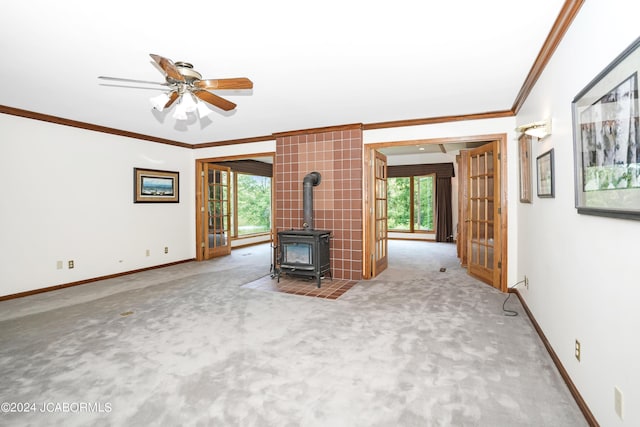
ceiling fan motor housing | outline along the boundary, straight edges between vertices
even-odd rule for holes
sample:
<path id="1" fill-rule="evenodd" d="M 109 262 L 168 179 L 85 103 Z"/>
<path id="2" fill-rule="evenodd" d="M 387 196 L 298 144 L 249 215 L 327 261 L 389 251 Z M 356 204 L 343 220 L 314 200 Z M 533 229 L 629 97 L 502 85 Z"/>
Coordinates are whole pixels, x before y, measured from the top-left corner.
<path id="1" fill-rule="evenodd" d="M 202 80 L 202 75 L 194 69 L 192 64 L 186 62 L 178 61 L 175 65 L 181 75 L 184 76 L 185 80 L 190 83 L 196 80 Z"/>

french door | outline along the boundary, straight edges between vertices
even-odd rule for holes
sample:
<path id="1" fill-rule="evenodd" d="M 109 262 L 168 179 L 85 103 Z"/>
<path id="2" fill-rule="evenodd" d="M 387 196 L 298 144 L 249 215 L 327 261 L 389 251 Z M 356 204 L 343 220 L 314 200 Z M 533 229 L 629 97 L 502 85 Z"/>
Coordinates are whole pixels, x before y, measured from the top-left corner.
<path id="1" fill-rule="evenodd" d="M 468 207 L 465 222 L 467 226 L 466 232 L 468 273 L 500 290 L 501 288 L 501 232 L 500 209 L 501 204 L 500 195 L 500 174 L 498 150 L 498 143 L 496 141 L 468 151 L 467 177 Z"/>
<path id="2" fill-rule="evenodd" d="M 197 200 L 199 211 L 197 233 L 199 237 L 199 248 L 197 259 L 202 260 L 230 254 L 231 250 L 231 194 L 230 190 L 231 178 L 231 172 L 229 168 L 202 162 L 199 167 L 200 171 Z"/>
<path id="3" fill-rule="evenodd" d="M 387 159 L 385 155 L 377 151 L 374 151 L 374 190 L 375 194 L 374 201 L 374 240 L 375 248 L 374 252 L 373 273 L 372 277 L 374 277 L 388 267 L 388 234 L 387 201 Z"/>

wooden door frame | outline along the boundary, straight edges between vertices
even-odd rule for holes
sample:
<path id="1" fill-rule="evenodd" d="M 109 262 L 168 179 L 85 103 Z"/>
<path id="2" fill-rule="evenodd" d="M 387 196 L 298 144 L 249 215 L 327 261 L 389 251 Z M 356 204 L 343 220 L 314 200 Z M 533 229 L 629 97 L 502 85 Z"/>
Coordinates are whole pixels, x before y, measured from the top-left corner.
<path id="1" fill-rule="evenodd" d="M 501 211 L 499 228 L 502 238 L 502 244 L 499 256 L 502 262 L 502 266 L 500 274 L 500 287 L 502 292 L 507 292 L 508 274 L 508 217 L 507 146 L 508 140 L 506 132 L 497 134 L 475 135 L 470 136 L 427 139 L 406 140 L 365 144 L 363 160 L 364 164 L 363 195 L 363 234 L 364 238 L 363 265 L 363 279 L 371 278 L 370 269 L 372 250 L 370 235 L 373 222 L 371 216 L 369 195 L 373 184 L 372 177 L 372 165 L 370 164 L 371 150 L 378 150 L 382 148 L 398 146 L 407 146 L 423 144 L 440 144 L 472 142 L 472 143 L 497 141 L 500 157 L 498 161 L 500 169 L 500 206 Z"/>
<path id="2" fill-rule="evenodd" d="M 460 202 L 468 199 L 467 171 L 465 166 L 468 164 L 468 150 L 461 150 L 460 154 L 456 155 L 456 160 L 458 168 L 458 224 L 456 232 L 456 241 L 458 257 L 462 266 L 466 268 L 468 263 L 467 254 L 467 234 L 466 219 L 468 216 L 468 203 Z"/>
<path id="3" fill-rule="evenodd" d="M 273 168 L 271 192 L 271 207 L 272 223 L 270 241 L 273 242 L 275 227 L 275 162 L 275 152 L 263 152 L 258 153 L 239 155 L 203 158 L 195 160 L 195 187 L 196 191 L 195 204 L 196 230 L 195 228 L 196 237 L 195 241 L 196 249 L 196 261 L 202 261 L 205 259 L 203 249 L 201 245 L 201 237 L 203 232 L 202 227 L 202 217 L 201 206 L 203 206 L 203 200 L 204 194 L 201 174 L 204 170 L 204 164 L 227 161 L 252 159 L 258 157 L 271 157 Z"/>
<path id="4" fill-rule="evenodd" d="M 374 205 L 375 197 L 371 197 L 375 195 L 375 163 L 372 159 L 375 149 L 376 148 L 365 144 L 363 156 L 363 195 L 362 199 L 363 207 L 363 258 L 362 262 L 363 268 L 362 275 L 364 280 L 372 278 L 373 266 L 375 250 L 375 218 Z"/>

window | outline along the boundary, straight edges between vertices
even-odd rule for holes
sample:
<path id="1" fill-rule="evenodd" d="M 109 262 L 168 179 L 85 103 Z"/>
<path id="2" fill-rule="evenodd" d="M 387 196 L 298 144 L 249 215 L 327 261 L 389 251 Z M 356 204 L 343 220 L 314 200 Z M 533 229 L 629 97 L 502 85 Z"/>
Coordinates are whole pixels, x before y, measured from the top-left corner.
<path id="1" fill-rule="evenodd" d="M 388 178 L 388 229 L 393 231 L 412 232 L 435 232 L 435 174 L 429 175 L 404 177 Z"/>
<path id="2" fill-rule="evenodd" d="M 419 176 L 413 177 L 412 195 L 413 197 L 413 220 L 414 230 L 425 231 L 434 231 L 434 205 L 435 196 L 434 175 L 429 175 L 425 176 Z"/>
<path id="3" fill-rule="evenodd" d="M 236 199 L 234 205 L 236 208 L 233 213 L 234 235 L 238 237 L 254 234 L 267 233 L 271 231 L 271 178 L 269 177 L 240 173 L 233 173 L 234 177 L 234 183 L 233 194 Z"/>
<path id="4" fill-rule="evenodd" d="M 411 201 L 410 178 L 388 178 L 387 183 L 388 191 L 387 195 L 388 201 L 388 230 L 410 231 L 411 227 Z"/>

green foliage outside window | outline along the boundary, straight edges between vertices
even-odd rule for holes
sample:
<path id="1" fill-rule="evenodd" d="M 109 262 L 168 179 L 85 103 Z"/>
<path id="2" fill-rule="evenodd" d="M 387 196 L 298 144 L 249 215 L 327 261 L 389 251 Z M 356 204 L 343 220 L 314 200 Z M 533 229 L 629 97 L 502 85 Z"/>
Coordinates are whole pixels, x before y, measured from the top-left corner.
<path id="1" fill-rule="evenodd" d="M 409 231 L 411 223 L 410 184 L 410 178 L 387 178 L 387 203 L 388 229 L 393 230 L 404 230 Z"/>
<path id="2" fill-rule="evenodd" d="M 387 178 L 388 230 L 405 231 L 434 231 L 434 197 L 435 188 L 433 175 L 425 176 Z"/>
<path id="3" fill-rule="evenodd" d="M 242 235 L 269 232 L 271 228 L 271 178 L 259 176 L 238 173 L 237 176 L 237 207 L 238 235 Z"/>
<path id="4" fill-rule="evenodd" d="M 433 176 L 419 176 L 417 177 L 413 177 L 414 185 L 414 229 L 425 231 L 430 231 L 434 230 L 434 191 Z"/>

